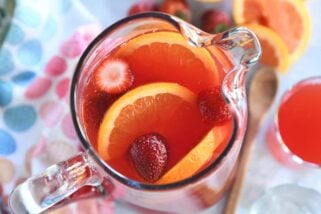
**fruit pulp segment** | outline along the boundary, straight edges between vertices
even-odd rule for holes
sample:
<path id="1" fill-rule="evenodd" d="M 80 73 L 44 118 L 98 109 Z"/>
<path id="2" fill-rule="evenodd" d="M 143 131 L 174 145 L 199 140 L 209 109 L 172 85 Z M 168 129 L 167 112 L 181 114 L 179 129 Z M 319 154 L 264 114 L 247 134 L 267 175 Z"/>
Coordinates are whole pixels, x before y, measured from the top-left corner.
<path id="1" fill-rule="evenodd" d="M 160 82 L 175 83 L 186 88 L 192 92 L 197 96 L 199 92 L 220 86 L 227 69 L 231 66 L 230 62 L 220 50 L 209 51 L 204 48 L 195 50 L 191 47 L 188 44 L 180 34 L 172 32 L 157 32 L 150 35 L 145 35 L 137 37 L 129 41 L 114 49 L 105 59 L 112 59 L 119 58 L 127 63 L 133 75 L 134 80 L 129 92 L 136 88 L 147 84 Z M 167 140 L 170 155 L 168 160 L 167 169 L 169 169 L 177 163 L 211 131 L 215 124 L 202 119 L 196 103 L 192 105 L 183 101 L 177 109 L 170 110 L 171 105 L 177 105 L 171 102 L 166 106 L 161 106 L 162 109 L 170 111 L 170 115 L 165 113 L 157 119 L 148 119 L 156 116 L 155 114 L 146 112 L 146 118 L 141 118 L 139 124 L 132 124 L 122 130 L 116 129 L 110 136 L 117 136 L 117 131 L 130 132 L 133 137 L 137 137 L 145 133 L 150 133 L 154 132 L 161 133 Z M 84 90 L 82 106 L 84 126 L 86 134 L 94 148 L 98 148 L 97 142 L 98 132 L 105 114 L 114 103 L 127 93 L 109 94 L 98 89 L 93 77 L 90 77 L 87 85 Z M 134 180 L 143 181 L 141 177 L 136 172 L 128 156 L 128 145 L 122 155 L 105 160 L 111 166 L 120 173 Z M 147 42 L 143 40 L 156 40 Z"/>
<path id="2" fill-rule="evenodd" d="M 290 62 L 292 62 L 300 57 L 306 48 L 311 34 L 311 26 L 309 14 L 304 1 L 296 0 L 234 0 L 233 14 L 237 24 L 258 24 L 269 28 L 277 34 L 285 44 L 289 53 Z"/>
<path id="3" fill-rule="evenodd" d="M 278 123 L 281 136 L 283 141 L 292 153 L 293 153 L 304 160 L 310 162 L 320 165 L 321 163 L 321 146 L 320 142 L 321 136 L 321 96 L 321 82 L 318 84 L 309 84 L 294 88 L 292 93 L 282 102 L 278 114 Z"/>

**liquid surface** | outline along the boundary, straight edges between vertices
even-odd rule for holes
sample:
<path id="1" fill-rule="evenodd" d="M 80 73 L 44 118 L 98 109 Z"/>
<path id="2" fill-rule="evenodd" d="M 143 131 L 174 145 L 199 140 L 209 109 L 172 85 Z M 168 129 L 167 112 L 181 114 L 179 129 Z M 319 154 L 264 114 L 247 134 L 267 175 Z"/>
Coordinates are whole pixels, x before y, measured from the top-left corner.
<path id="1" fill-rule="evenodd" d="M 217 50 L 215 50 L 218 57 L 213 58 L 213 53 L 203 48 L 190 48 L 182 36 L 173 32 L 157 32 L 133 39 L 114 49 L 104 60 L 119 58 L 127 63 L 134 77 L 133 84 L 128 91 L 117 94 L 109 94 L 98 89 L 94 77 L 90 77 L 88 84 L 85 88 L 83 96 L 83 116 L 85 131 L 90 141 L 100 154 L 116 170 L 127 177 L 139 181 L 145 182 L 134 168 L 128 155 L 128 150 L 134 139 L 145 133 L 159 133 L 166 138 L 169 154 L 166 170 L 171 169 L 199 143 L 204 139 L 211 130 L 219 124 L 210 121 L 206 121 L 202 118 L 197 105 L 197 98 L 192 102 L 179 101 L 180 93 L 171 98 L 168 94 L 164 100 L 162 94 L 155 95 L 155 99 L 151 99 L 152 95 L 144 96 L 144 92 L 137 88 L 153 83 L 175 83 L 189 91 L 196 97 L 201 91 L 219 87 L 227 71 L 223 69 L 231 66 L 225 56 Z M 98 134 L 102 121 L 108 112 L 113 115 L 112 109 L 119 108 L 119 117 L 112 123 L 113 130 L 109 129 L 110 134 L 106 146 L 111 155 L 107 157 L 102 150 L 98 150 Z M 224 139 L 224 142 L 217 143 L 221 152 L 228 142 L 231 130 L 216 133 L 220 135 L 227 135 L 227 137 L 221 137 L 213 139 Z M 216 59 L 224 57 L 224 62 Z M 202 166 L 209 164 L 210 158 Z M 133 101 L 127 106 L 123 103 Z M 126 93 L 135 93 L 131 97 Z M 210 151 L 216 156 L 218 152 Z M 170 108 L 175 105 L 176 110 Z M 131 98 L 139 95 L 139 98 Z M 128 118 L 123 122 L 123 118 Z M 139 108 L 147 108 L 142 110 Z M 106 121 L 110 121 L 107 117 Z"/>

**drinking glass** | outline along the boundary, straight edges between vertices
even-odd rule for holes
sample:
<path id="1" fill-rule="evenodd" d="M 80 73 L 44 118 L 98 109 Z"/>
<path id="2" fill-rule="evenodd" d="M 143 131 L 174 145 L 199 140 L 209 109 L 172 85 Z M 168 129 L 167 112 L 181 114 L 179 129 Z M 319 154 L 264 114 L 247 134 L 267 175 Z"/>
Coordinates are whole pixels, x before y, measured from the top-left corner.
<path id="1" fill-rule="evenodd" d="M 321 143 L 320 145 L 321 134 L 321 77 L 310 77 L 312 78 L 305 79 L 297 83 L 284 93 L 281 99 L 279 106 L 269 127 L 266 136 L 268 147 L 276 159 L 285 165 L 294 168 L 307 168 L 311 167 L 316 168 L 320 168 L 321 164 Z"/>

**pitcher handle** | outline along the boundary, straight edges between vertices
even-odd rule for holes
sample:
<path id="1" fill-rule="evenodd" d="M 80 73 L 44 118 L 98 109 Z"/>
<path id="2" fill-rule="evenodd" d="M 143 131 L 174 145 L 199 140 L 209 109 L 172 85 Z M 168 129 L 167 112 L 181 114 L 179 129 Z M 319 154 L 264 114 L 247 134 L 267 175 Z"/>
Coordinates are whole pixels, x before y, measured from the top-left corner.
<path id="1" fill-rule="evenodd" d="M 112 186 L 110 181 L 105 179 L 91 162 L 86 153 L 81 153 L 65 161 L 53 165 L 48 168 L 41 174 L 28 179 L 17 187 L 11 194 L 9 198 L 9 206 L 12 212 L 17 214 L 32 213 L 41 213 L 51 208 L 55 208 L 75 200 L 90 197 L 105 196 L 112 191 L 110 187 Z"/>

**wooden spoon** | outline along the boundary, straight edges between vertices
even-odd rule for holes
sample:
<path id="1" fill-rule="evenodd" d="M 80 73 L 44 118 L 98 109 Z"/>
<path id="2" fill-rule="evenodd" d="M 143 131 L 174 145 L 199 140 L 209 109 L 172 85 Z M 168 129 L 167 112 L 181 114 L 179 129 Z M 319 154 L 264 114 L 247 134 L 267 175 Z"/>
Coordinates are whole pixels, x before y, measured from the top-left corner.
<path id="1" fill-rule="evenodd" d="M 234 214 L 236 211 L 245 176 L 249 163 L 250 158 L 253 148 L 255 138 L 265 115 L 270 106 L 274 99 L 277 89 L 278 81 L 277 76 L 274 70 L 267 68 L 261 68 L 254 72 L 254 73 L 250 80 L 249 91 L 249 98 L 248 102 L 249 106 L 249 120 L 248 127 L 240 157 L 239 162 L 238 170 L 227 201 L 225 208 L 225 214 Z"/>

